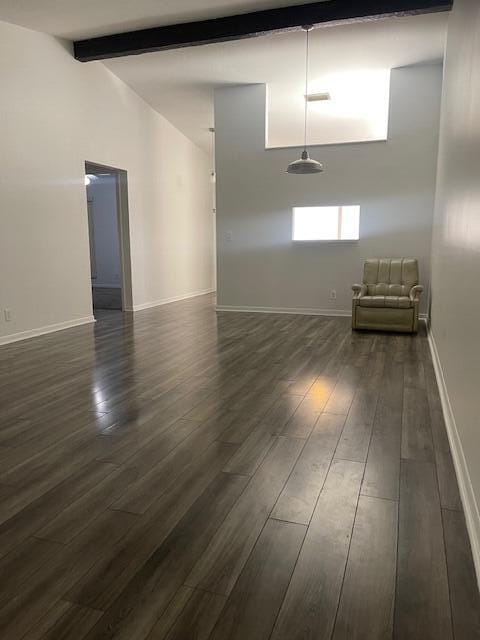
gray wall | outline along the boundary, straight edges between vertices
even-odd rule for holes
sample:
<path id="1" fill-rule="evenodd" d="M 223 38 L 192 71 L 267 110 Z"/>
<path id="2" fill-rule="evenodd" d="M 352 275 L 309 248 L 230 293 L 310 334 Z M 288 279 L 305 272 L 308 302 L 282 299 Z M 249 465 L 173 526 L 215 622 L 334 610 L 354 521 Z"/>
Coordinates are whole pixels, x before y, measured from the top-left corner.
<path id="1" fill-rule="evenodd" d="M 288 163 L 300 155 L 300 148 L 265 150 L 265 85 L 252 85 L 217 89 L 215 97 L 217 192 L 217 273 L 218 305 L 229 307 L 351 311 L 351 284 L 360 280 L 363 258 L 386 256 L 414 256 L 419 258 L 422 282 L 428 286 L 436 166 L 442 70 L 440 65 L 425 65 L 392 70 L 388 141 L 316 147 L 310 155 L 325 162 L 325 173 L 321 175 L 295 176 L 284 173 Z M 354 244 L 292 243 L 292 207 L 333 204 L 361 204 L 360 241 Z M 337 300 L 329 300 L 331 288 L 337 290 Z"/>
<path id="2" fill-rule="evenodd" d="M 478 575 L 480 576 L 480 419 L 479 402 L 480 380 L 480 149 L 480 3 L 472 0 L 456 0 L 449 21 L 440 138 L 438 180 L 432 253 L 432 333 L 439 357 L 440 381 L 444 383 L 444 408 L 467 518 Z"/>

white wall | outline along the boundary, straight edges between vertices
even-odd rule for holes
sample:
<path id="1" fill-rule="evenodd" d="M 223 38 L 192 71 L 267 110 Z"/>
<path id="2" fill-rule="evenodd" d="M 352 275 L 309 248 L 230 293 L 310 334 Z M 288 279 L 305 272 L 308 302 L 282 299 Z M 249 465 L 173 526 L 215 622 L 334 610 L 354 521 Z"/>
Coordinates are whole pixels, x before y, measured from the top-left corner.
<path id="1" fill-rule="evenodd" d="M 2 159 L 0 177 L 0 309 L 11 308 L 12 320 L 7 323 L 0 317 L 0 337 L 51 325 L 91 317 L 90 273 L 84 166 L 86 160 L 127 170 L 128 180 L 134 306 L 138 306 L 212 288 L 213 278 L 213 250 L 208 157 L 203 152 L 99 63 L 82 64 L 74 60 L 67 45 L 49 36 L 0 22 L 0 66 L 1 88 L 0 145 Z"/>
<path id="2" fill-rule="evenodd" d="M 477 573 L 480 579 L 480 422 L 479 401 L 480 379 L 480 92 L 480 4 L 471 0 L 455 0 L 449 23 L 440 134 L 439 160 L 432 257 L 432 332 L 443 376 L 442 387 L 445 413 L 469 528 Z"/>
<path id="3" fill-rule="evenodd" d="M 114 176 L 99 176 L 92 179 L 87 188 L 88 199 L 91 203 L 94 251 L 96 272 L 94 277 L 92 276 L 92 284 L 105 287 L 121 287 L 120 277 L 121 271 L 119 237 L 117 206 L 117 193 L 116 180 Z"/>
<path id="4" fill-rule="evenodd" d="M 392 70 L 389 130 L 389 141 L 317 147 L 311 150 L 311 155 L 325 163 L 325 173 L 320 175 L 295 176 L 284 173 L 288 163 L 301 155 L 298 148 L 265 150 L 265 85 L 254 85 L 217 89 L 215 97 L 217 192 L 217 273 L 219 306 L 228 306 L 351 311 L 351 284 L 360 280 L 363 260 L 368 257 L 393 256 L 412 256 L 420 258 L 421 282 L 428 286 L 441 84 L 441 65 L 425 65 Z M 292 244 L 292 206 L 361 204 L 360 242 L 353 244 Z M 337 289 L 337 301 L 329 300 L 330 289 Z M 227 231 L 233 232 L 231 242 L 227 241 Z M 427 310 L 424 298 L 422 310 Z"/>

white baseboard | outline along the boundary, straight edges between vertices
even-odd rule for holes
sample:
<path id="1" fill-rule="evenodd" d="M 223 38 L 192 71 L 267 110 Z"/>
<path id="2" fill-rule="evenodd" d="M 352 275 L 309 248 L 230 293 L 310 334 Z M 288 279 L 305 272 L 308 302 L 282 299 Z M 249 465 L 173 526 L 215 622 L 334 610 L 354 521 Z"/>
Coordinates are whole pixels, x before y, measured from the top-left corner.
<path id="1" fill-rule="evenodd" d="M 243 306 L 223 305 L 216 305 L 216 311 L 238 312 L 261 313 L 284 314 L 310 315 L 333 316 L 351 317 L 351 310 L 328 309 L 308 308 L 292 308 L 270 307 Z"/>
<path id="2" fill-rule="evenodd" d="M 138 311 L 159 306 L 192 298 L 213 293 L 215 292 L 215 289 L 206 289 L 202 290 L 168 298 L 163 299 L 149 302 L 137 305 L 133 305 L 133 311 Z"/>
<path id="3" fill-rule="evenodd" d="M 480 585 L 480 515 L 464 453 L 451 404 L 439 355 L 433 334 L 429 329 L 428 339 L 438 386 L 446 427 L 459 487 L 460 494 L 464 510 L 467 528 L 470 540 L 478 584 Z"/>
<path id="4" fill-rule="evenodd" d="M 37 328 L 0 337 L 0 345 L 3 345 L 31 338 L 82 325 L 95 322 L 95 317 L 93 315 L 82 318 L 80 318 L 64 322 L 52 324 Z"/>
<path id="5" fill-rule="evenodd" d="M 241 306 L 227 305 L 216 305 L 216 311 L 238 312 L 261 313 L 287 314 L 308 315 L 330 316 L 337 317 L 351 317 L 352 313 L 351 310 L 331 309 L 307 308 L 293 308 L 271 307 Z M 427 321 L 427 314 L 419 314 L 419 318 L 422 320 Z"/>

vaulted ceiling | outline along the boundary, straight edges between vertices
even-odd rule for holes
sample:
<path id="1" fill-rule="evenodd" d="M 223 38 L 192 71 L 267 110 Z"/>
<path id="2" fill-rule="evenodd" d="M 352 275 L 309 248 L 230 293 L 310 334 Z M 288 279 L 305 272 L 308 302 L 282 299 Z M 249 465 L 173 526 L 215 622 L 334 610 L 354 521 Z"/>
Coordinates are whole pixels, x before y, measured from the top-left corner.
<path id="1" fill-rule="evenodd" d="M 213 91 L 215 87 L 238 84 L 265 83 L 269 85 L 270 107 L 270 140 L 272 144 L 299 144 L 301 138 L 302 116 L 304 42 L 302 32 L 290 32 L 253 39 L 105 60 L 106 66 L 196 143 L 208 150 L 210 139 L 208 128 L 213 125 Z M 395 67 L 442 60 L 448 13 L 422 15 L 318 28 L 312 33 L 310 74 L 313 90 L 328 90 L 335 85 L 356 92 L 349 101 L 352 105 L 361 93 L 374 91 L 375 74 Z M 0 0 L 0 19 L 69 39 L 81 39 L 115 32 L 296 4 L 304 4 L 306 0 L 138 0 L 85 0 L 81 2 L 74 0 Z M 312 128 L 320 135 L 335 126 L 352 127 L 362 116 L 355 112 L 339 114 L 333 102 L 325 110 L 312 110 Z"/>

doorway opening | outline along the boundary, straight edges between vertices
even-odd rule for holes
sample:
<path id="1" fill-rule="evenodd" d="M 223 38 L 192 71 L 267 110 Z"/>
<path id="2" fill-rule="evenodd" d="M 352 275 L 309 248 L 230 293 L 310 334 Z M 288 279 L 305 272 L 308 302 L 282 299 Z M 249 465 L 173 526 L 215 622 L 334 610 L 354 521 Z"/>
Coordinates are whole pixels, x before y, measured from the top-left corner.
<path id="1" fill-rule="evenodd" d="M 91 273 L 92 304 L 95 317 L 113 311 L 132 311 L 131 269 L 129 235 L 127 171 L 90 162 L 85 162 L 85 179 L 87 202 Z"/>

